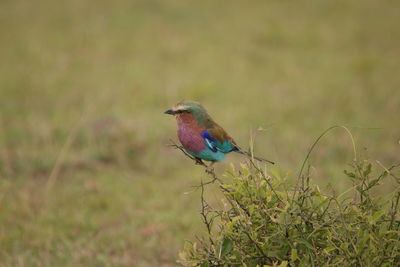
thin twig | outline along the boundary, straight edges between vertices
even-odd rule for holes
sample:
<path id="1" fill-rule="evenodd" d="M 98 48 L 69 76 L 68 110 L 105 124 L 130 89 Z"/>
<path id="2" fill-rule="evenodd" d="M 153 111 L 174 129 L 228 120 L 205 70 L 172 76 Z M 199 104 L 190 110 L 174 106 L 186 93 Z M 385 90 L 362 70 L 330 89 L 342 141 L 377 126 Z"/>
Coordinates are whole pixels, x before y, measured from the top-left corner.
<path id="1" fill-rule="evenodd" d="M 391 176 L 396 180 L 396 182 L 400 184 L 400 178 L 395 175 L 391 172 L 391 169 L 395 168 L 393 167 L 397 167 L 400 165 L 394 166 L 393 166 L 390 168 L 389 169 L 384 166 L 380 161 L 376 160 L 377 163 Z"/>
<path id="2" fill-rule="evenodd" d="M 214 245 L 214 242 L 212 238 L 212 226 L 214 218 L 209 219 L 208 216 L 210 212 L 209 209 L 210 207 L 206 201 L 204 195 L 204 186 L 210 184 L 214 183 L 216 181 L 220 182 L 219 183 L 221 188 L 222 188 L 223 182 L 217 176 L 213 169 L 210 169 L 201 159 L 194 157 L 187 152 L 184 148 L 176 143 L 171 139 L 170 140 L 171 144 L 168 146 L 178 149 L 182 151 L 184 155 L 194 161 L 196 165 L 200 165 L 204 167 L 207 174 L 212 177 L 212 180 L 205 182 L 201 181 L 200 185 L 196 186 L 193 187 L 202 189 L 201 190 L 201 209 L 200 214 L 202 218 L 202 220 L 205 225 L 207 229 L 209 240 L 212 245 Z"/>
<path id="3" fill-rule="evenodd" d="M 198 186 L 194 186 L 192 187 L 199 188 L 205 185 L 212 184 L 216 181 L 218 181 L 221 185 L 222 183 L 222 181 L 218 178 L 213 169 L 210 169 L 201 159 L 194 157 L 187 152 L 184 148 L 184 147 L 179 145 L 171 139 L 170 140 L 171 144 L 169 144 L 169 146 L 180 150 L 182 151 L 184 155 L 194 161 L 196 165 L 200 165 L 204 167 L 207 174 L 212 177 L 212 180 L 209 181 L 204 183 L 202 181 L 202 184 Z"/>
<path id="4" fill-rule="evenodd" d="M 262 170 L 255 164 L 253 160 L 250 160 L 250 161 L 252 165 L 262 176 L 265 181 L 269 186 L 271 190 L 275 195 L 280 202 L 283 203 L 284 203 L 283 201 L 274 189 L 272 185 L 266 176 L 263 170 Z"/>
<path id="5" fill-rule="evenodd" d="M 209 214 L 208 209 L 209 205 L 208 204 L 205 200 L 204 195 L 204 184 L 202 180 L 201 182 L 201 211 L 200 213 L 202 217 L 203 222 L 206 226 L 209 238 L 210 243 L 213 245 L 214 245 L 211 232 L 212 227 L 212 223 L 211 219 L 209 222 L 207 215 Z"/>
<path id="6" fill-rule="evenodd" d="M 342 128 L 347 132 L 350 137 L 353 146 L 354 160 L 355 161 L 357 161 L 357 152 L 355 143 L 354 138 L 350 131 L 347 127 L 340 125 L 335 125 L 330 127 L 321 133 L 313 143 L 309 149 L 305 158 L 302 164 L 301 168 L 299 172 L 298 177 L 296 184 L 296 188 L 298 188 L 299 184 L 299 180 L 301 179 L 304 168 L 306 163 L 309 159 L 311 154 L 315 147 L 319 142 L 327 133 L 336 128 Z M 298 190 L 294 190 L 293 197 L 292 195 L 292 199 L 293 201 Z"/>
<path id="7" fill-rule="evenodd" d="M 177 144 L 171 139 L 170 140 L 171 144 L 170 144 L 167 146 L 173 147 L 182 151 L 184 154 L 186 156 L 194 161 L 195 161 L 196 165 L 201 165 L 207 168 L 207 166 L 204 162 L 199 159 L 194 157 L 187 152 L 186 151 L 183 147 Z"/>

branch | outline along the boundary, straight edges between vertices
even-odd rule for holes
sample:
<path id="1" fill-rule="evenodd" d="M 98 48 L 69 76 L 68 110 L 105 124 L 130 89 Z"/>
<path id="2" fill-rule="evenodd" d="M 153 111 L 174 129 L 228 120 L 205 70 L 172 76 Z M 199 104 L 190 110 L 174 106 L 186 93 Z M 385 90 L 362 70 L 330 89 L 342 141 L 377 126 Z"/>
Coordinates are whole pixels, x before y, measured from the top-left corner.
<path id="1" fill-rule="evenodd" d="M 396 182 L 400 184 L 400 178 L 395 175 L 391 172 L 392 169 L 399 166 L 400 165 L 395 165 L 389 168 L 389 169 L 384 166 L 380 161 L 376 160 L 377 163 L 391 176 L 393 177 L 391 178 L 394 178 Z"/>
<path id="2" fill-rule="evenodd" d="M 188 153 L 186 151 L 183 147 L 177 144 L 171 139 L 170 140 L 171 144 L 170 144 L 167 146 L 173 147 L 182 151 L 184 154 L 186 156 L 195 162 L 196 165 L 201 165 L 207 168 L 207 166 L 201 159 L 194 157 Z"/>
<path id="3" fill-rule="evenodd" d="M 196 165 L 200 165 L 204 167 L 207 174 L 209 174 L 212 178 L 212 180 L 204 183 L 202 181 L 202 184 L 198 186 L 194 186 L 195 188 L 199 188 L 205 185 L 211 184 L 217 181 L 221 184 L 222 184 L 222 181 L 218 178 L 213 169 L 210 169 L 201 159 L 194 157 L 187 152 L 184 148 L 184 147 L 179 145 L 171 139 L 170 140 L 171 144 L 167 145 L 169 146 L 182 151 L 184 155 L 194 161 Z"/>
<path id="4" fill-rule="evenodd" d="M 206 226 L 209 238 L 211 244 L 214 245 L 214 243 L 212 239 L 211 228 L 212 230 L 212 220 L 208 220 L 207 214 L 208 215 L 209 213 L 208 208 L 209 206 L 207 202 L 205 201 L 204 196 L 204 184 L 202 180 L 201 183 L 201 209 L 200 213 L 202 217 L 203 222 Z"/>

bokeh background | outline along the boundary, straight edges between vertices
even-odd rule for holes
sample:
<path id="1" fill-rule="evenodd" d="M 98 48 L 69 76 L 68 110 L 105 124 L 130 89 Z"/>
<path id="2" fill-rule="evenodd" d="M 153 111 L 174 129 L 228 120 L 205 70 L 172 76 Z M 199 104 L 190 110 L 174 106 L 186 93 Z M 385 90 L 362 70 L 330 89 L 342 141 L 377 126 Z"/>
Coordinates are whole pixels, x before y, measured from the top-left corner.
<path id="1" fill-rule="evenodd" d="M 185 240 L 204 233 L 199 214 L 199 194 L 191 188 L 205 178 L 204 170 L 167 145 L 170 137 L 176 139 L 176 127 L 174 119 L 163 114 L 165 110 L 183 98 L 202 102 L 217 121 L 245 148 L 253 137 L 257 154 L 278 162 L 276 171 L 294 178 L 310 145 L 323 130 L 333 125 L 345 125 L 353 132 L 360 155 L 389 165 L 399 160 L 400 118 L 400 2 L 367 0 L 311 1 L 269 1 L 105 0 L 34 1 L 1 0 L 0 8 L 0 266 L 175 266 L 178 252 Z M 344 190 L 348 185 L 341 172 L 353 158 L 351 141 L 345 131 L 336 129 L 323 139 L 311 157 L 312 171 L 317 183 Z M 215 169 L 221 175 L 228 166 L 244 160 L 239 156 L 231 155 Z M 218 205 L 218 195 L 211 196 Z"/>

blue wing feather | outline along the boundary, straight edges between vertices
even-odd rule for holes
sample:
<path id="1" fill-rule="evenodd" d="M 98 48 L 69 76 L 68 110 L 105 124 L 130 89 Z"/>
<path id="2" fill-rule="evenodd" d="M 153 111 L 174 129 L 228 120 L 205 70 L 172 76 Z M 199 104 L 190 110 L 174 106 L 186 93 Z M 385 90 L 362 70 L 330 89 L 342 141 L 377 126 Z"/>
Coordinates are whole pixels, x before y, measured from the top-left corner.
<path id="1" fill-rule="evenodd" d="M 224 140 L 222 143 L 212 136 L 208 130 L 204 130 L 206 131 L 203 131 L 202 136 L 204 140 L 206 145 L 211 151 L 215 152 L 220 151 L 224 153 L 228 153 L 232 151 L 237 151 L 238 149 L 235 145 L 234 146 L 230 140 Z"/>
<path id="2" fill-rule="evenodd" d="M 203 130 L 202 136 L 205 142 L 205 143 L 210 150 L 214 152 L 217 152 L 217 148 L 216 144 L 219 143 L 215 138 L 214 139 L 206 129 L 204 132 Z"/>

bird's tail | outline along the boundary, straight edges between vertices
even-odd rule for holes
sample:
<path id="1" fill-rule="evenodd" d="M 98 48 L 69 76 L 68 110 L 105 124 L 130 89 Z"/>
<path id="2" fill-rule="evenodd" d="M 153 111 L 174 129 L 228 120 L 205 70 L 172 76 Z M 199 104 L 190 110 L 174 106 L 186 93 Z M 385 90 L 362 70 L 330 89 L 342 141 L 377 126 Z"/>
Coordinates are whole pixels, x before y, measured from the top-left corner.
<path id="1" fill-rule="evenodd" d="M 275 162 L 262 158 L 255 156 L 252 154 L 246 151 L 240 150 L 236 150 L 235 152 L 242 154 L 261 162 L 266 162 L 271 164 L 275 164 Z"/>

